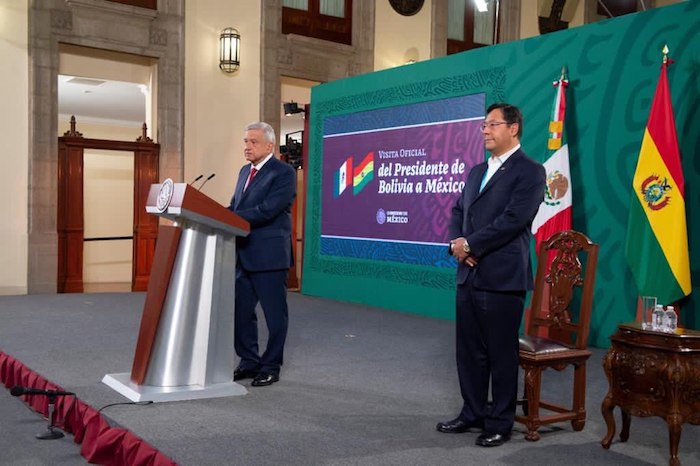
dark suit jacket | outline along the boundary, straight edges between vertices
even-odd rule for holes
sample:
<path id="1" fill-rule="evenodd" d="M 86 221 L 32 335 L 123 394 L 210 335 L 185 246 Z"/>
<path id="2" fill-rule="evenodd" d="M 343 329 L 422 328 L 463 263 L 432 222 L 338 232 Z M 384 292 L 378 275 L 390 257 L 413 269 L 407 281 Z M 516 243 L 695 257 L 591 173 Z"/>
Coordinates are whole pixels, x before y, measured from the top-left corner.
<path id="1" fill-rule="evenodd" d="M 544 197 L 545 181 L 546 174 L 543 166 L 526 156 L 521 149 L 510 156 L 495 173 L 480 193 L 479 189 L 487 166 L 486 162 L 477 165 L 470 170 L 464 190 L 453 208 L 449 228 L 450 238 L 465 237 L 473 254 L 479 260 L 474 269 L 474 288 L 497 291 L 521 291 L 533 288 L 532 270 L 530 256 L 531 223 Z M 471 268 L 461 262 L 458 266 L 457 279 L 463 285 Z"/>
<path id="2" fill-rule="evenodd" d="M 272 156 L 257 173 L 245 191 L 243 190 L 251 168 L 251 164 L 244 165 L 239 172 L 237 185 L 229 207 L 234 212 L 249 222 L 251 229 L 248 237 L 237 237 L 237 247 L 238 265 L 248 271 L 254 272 L 287 269 L 292 266 L 292 247 L 291 234 L 292 228 L 291 207 L 296 194 L 296 181 L 295 170 L 289 165 Z"/>

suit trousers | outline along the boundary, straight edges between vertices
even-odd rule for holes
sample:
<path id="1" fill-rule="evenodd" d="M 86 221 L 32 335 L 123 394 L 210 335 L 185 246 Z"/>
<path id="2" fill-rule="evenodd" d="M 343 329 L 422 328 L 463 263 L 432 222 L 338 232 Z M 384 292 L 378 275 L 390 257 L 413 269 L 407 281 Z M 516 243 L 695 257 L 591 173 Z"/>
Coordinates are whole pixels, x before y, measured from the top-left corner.
<path id="1" fill-rule="evenodd" d="M 236 271 L 234 330 L 234 345 L 236 353 L 241 359 L 239 366 L 241 369 L 279 374 L 282 363 L 288 325 L 287 289 L 286 285 L 288 270 L 281 270 L 254 272 L 246 271 L 239 267 Z M 268 339 L 265 352 L 260 356 L 258 350 L 258 330 L 256 308 L 259 301 L 264 313 L 268 331 Z"/>
<path id="2" fill-rule="evenodd" d="M 473 288 L 474 270 L 471 270 L 465 283 L 457 286 L 456 305 L 456 357 L 461 392 L 464 402 L 459 418 L 470 423 L 483 423 L 485 431 L 491 433 L 509 434 L 513 426 L 517 397 L 519 354 L 519 329 L 523 312 L 525 291 L 489 291 Z M 489 382 L 491 386 L 492 402 L 488 403 Z"/>

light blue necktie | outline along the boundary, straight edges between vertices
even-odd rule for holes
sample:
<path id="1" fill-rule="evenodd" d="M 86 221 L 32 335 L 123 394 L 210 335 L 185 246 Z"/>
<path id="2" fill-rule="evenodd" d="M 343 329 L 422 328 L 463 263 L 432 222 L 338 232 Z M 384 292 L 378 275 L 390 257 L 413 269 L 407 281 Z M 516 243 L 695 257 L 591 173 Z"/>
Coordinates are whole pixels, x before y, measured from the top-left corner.
<path id="1" fill-rule="evenodd" d="M 487 170 L 484 172 L 480 186 L 479 190 L 479 194 L 483 189 L 487 182 L 488 167 L 487 165 Z"/>

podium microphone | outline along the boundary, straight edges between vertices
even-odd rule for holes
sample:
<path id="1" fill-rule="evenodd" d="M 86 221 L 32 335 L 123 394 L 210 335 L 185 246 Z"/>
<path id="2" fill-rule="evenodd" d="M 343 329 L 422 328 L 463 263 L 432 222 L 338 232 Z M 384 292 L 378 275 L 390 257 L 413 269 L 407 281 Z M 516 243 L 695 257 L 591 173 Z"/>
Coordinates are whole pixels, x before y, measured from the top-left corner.
<path id="1" fill-rule="evenodd" d="M 188 184 L 192 185 L 199 180 L 205 175 L 201 174 L 198 176 Z"/>
<path id="2" fill-rule="evenodd" d="M 70 392 L 54 390 L 46 390 L 21 386 L 17 385 L 12 387 L 10 391 L 11 395 L 16 397 L 24 395 L 44 395 L 50 397 L 63 396 L 67 396 L 74 395 L 74 393 Z"/>
<path id="3" fill-rule="evenodd" d="M 201 184 L 198 189 L 198 190 L 202 191 L 201 190 L 206 183 L 215 176 L 215 173 L 213 173 L 207 177 Z"/>

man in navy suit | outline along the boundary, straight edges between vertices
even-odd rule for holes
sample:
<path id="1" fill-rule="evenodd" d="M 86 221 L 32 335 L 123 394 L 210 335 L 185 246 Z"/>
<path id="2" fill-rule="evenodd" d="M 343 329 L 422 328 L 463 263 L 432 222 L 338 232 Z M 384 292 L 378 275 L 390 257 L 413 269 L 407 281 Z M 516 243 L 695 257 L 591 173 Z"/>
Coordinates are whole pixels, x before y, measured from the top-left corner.
<path id="1" fill-rule="evenodd" d="M 246 160 L 250 162 L 240 170 L 236 187 L 229 209 L 248 221 L 251 229 L 248 237 L 237 237 L 237 261 L 235 291 L 235 334 L 234 344 L 236 353 L 241 359 L 233 377 L 235 381 L 252 378 L 252 386 L 267 386 L 279 380 L 288 325 L 287 288 L 287 275 L 292 263 L 292 228 L 291 207 L 296 194 L 296 178 L 294 168 L 274 157 L 275 135 L 273 128 L 267 123 L 259 122 L 248 125 L 245 130 L 244 153 Z M 259 301 L 263 310 L 269 335 L 265 352 L 259 356 L 256 308 Z"/>
<path id="2" fill-rule="evenodd" d="M 484 431 L 475 441 L 480 446 L 498 446 L 509 440 L 514 420 L 517 396 L 519 352 L 518 336 L 526 292 L 533 287 L 530 253 L 531 224 L 544 197 L 545 173 L 543 166 L 527 157 L 520 147 L 523 124 L 522 114 L 517 107 L 506 104 L 494 104 L 488 108 L 482 131 L 485 147 L 491 154 L 487 161 L 472 167 L 461 195 L 453 207 L 449 228 L 450 238 L 450 252 L 458 261 L 456 301 L 456 359 L 461 392 L 464 401 L 462 410 L 455 420 L 437 423 L 437 431 L 448 433 L 462 433 L 474 428 Z M 489 381 L 491 385 L 492 403 L 488 402 Z"/>

